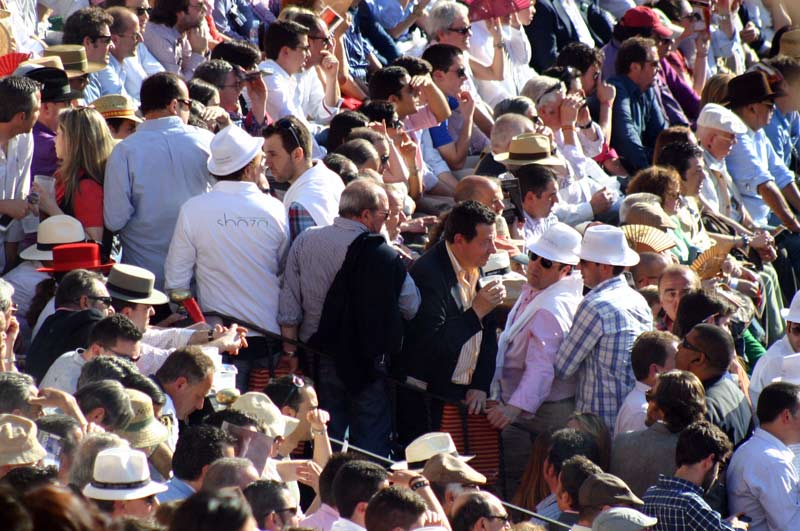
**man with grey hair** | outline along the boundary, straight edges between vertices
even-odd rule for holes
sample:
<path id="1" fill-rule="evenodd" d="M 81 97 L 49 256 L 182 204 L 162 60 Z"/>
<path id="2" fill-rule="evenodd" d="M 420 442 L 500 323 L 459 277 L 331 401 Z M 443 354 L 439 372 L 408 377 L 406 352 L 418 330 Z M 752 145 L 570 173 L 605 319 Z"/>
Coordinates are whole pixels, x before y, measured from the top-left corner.
<path id="1" fill-rule="evenodd" d="M 416 313 L 421 297 L 412 279 L 407 274 L 400 258 L 380 234 L 389 213 L 388 199 L 385 191 L 376 183 L 360 179 L 350 183 L 342 193 L 339 204 L 339 215 L 330 226 L 310 229 L 300 234 L 291 247 L 285 268 L 277 318 L 284 336 L 317 345 L 335 357 L 336 361 L 326 358 L 320 359 L 320 375 L 317 380 L 321 406 L 332 414 L 328 433 L 340 439 L 349 425 L 352 444 L 382 455 L 389 454 L 390 408 L 388 394 L 382 374 L 386 372 L 391 356 L 399 351 L 402 338 L 403 319 L 411 319 Z M 292 358 L 298 347 L 284 342 L 284 353 Z"/>
<path id="2" fill-rule="evenodd" d="M 526 133 L 533 133 L 536 129 L 534 122 L 528 117 L 518 114 L 509 113 L 502 115 L 496 119 L 490 135 L 490 142 L 491 152 L 482 158 L 475 171 L 475 174 L 492 177 L 498 177 L 507 171 L 506 167 L 494 159 L 493 155 L 508 152 L 512 139 L 517 136 Z"/>
<path id="3" fill-rule="evenodd" d="M 66 414 L 76 419 L 82 427 L 86 427 L 88 423 L 79 408 L 75 398 L 71 395 L 60 390 L 48 388 L 39 390 L 31 376 L 27 374 L 18 372 L 0 372 L 0 414 L 12 414 L 25 417 L 34 421 L 41 416 L 43 407 L 59 408 Z"/>
<path id="4" fill-rule="evenodd" d="M 237 487 L 243 490 L 251 483 L 260 479 L 258 473 L 250 460 L 246 458 L 238 457 L 224 457 L 214 461 L 207 469 L 203 478 L 202 486 L 202 490 L 212 492 L 228 487 Z"/>
<path id="5" fill-rule="evenodd" d="M 92 481 L 95 461 L 97 454 L 104 450 L 111 448 L 123 448 L 128 446 L 128 442 L 113 433 L 93 432 L 85 435 L 77 448 L 69 476 L 69 484 L 78 491 L 82 491 L 83 488 Z"/>

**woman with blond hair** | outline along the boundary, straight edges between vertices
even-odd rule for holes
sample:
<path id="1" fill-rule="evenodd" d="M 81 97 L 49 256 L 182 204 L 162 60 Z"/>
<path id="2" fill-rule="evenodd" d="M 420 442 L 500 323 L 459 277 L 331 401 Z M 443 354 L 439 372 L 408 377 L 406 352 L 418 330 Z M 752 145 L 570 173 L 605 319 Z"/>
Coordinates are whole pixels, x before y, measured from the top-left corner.
<path id="1" fill-rule="evenodd" d="M 114 141 L 107 125 L 100 113 L 89 107 L 67 108 L 59 114 L 55 144 L 56 154 L 60 163 L 56 174 L 55 197 L 45 194 L 37 184 L 33 185 L 32 190 L 40 194 L 39 209 L 49 216 L 61 214 L 71 215 L 81 221 L 88 238 L 104 244 L 103 248 L 105 253 L 109 251 L 110 239 L 104 243 L 103 206 L 103 183 L 106 163 L 114 146 Z"/>

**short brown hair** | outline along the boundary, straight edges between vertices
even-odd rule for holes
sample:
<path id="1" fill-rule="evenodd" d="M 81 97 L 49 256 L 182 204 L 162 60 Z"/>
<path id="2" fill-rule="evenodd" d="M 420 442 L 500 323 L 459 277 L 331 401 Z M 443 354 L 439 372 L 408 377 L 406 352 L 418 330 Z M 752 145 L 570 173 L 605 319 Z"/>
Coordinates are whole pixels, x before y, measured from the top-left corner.
<path id="1" fill-rule="evenodd" d="M 180 377 L 185 377 L 190 385 L 195 384 L 203 380 L 210 374 L 214 372 L 214 365 L 212 360 L 197 346 L 189 346 L 174 350 L 167 358 L 155 374 L 158 381 L 163 384 L 173 382 Z"/>

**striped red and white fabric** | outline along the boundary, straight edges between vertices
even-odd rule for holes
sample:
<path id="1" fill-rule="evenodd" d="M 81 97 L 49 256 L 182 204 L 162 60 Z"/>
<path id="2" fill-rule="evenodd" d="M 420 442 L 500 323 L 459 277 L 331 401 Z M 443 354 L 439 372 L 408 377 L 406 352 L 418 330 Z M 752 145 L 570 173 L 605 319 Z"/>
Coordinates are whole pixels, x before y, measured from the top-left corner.
<path id="1" fill-rule="evenodd" d="M 500 457 L 499 438 L 499 432 L 490 425 L 485 415 L 469 415 L 453 404 L 445 404 L 442 415 L 440 431 L 450 433 L 460 455 L 475 455 L 474 459 L 469 462 L 470 466 L 487 477 L 487 484 L 494 484 L 499 476 Z M 464 435 L 463 415 L 466 416 L 468 442 Z"/>

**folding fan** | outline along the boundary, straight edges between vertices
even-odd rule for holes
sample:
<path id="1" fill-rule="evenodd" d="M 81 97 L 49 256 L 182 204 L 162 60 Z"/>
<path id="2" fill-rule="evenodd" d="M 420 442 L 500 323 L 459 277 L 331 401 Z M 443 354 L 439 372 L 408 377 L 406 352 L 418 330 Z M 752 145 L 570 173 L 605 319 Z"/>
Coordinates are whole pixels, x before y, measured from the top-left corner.
<path id="1" fill-rule="evenodd" d="M 675 241 L 665 232 L 657 228 L 647 225 L 634 224 L 630 225 L 625 225 L 621 227 L 629 244 L 637 253 L 646 252 L 660 253 L 676 246 Z"/>
<path id="2" fill-rule="evenodd" d="M 473 22 L 490 19 L 496 17 L 501 17 L 526 9 L 530 7 L 530 0 L 469 0 L 465 1 L 469 8 L 469 20 Z"/>
<path id="3" fill-rule="evenodd" d="M 719 275 L 723 264 L 730 251 L 730 247 L 717 244 L 708 249 L 698 256 L 690 266 L 698 275 L 702 281 L 713 278 Z"/>
<path id="4" fill-rule="evenodd" d="M 30 58 L 30 53 L 13 52 L 2 56 L 0 56 L 0 77 L 10 76 L 17 68 L 22 63 Z"/>

